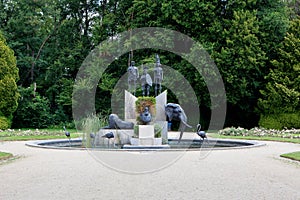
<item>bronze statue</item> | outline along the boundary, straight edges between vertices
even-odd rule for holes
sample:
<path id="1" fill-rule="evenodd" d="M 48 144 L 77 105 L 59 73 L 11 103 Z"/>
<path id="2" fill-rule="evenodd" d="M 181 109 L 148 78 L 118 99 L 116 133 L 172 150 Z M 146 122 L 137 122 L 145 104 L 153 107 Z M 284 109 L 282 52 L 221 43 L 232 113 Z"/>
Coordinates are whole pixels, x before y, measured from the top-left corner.
<path id="1" fill-rule="evenodd" d="M 148 96 L 150 95 L 150 88 L 152 85 L 152 79 L 150 75 L 148 73 L 148 67 L 146 66 L 144 67 L 143 68 L 143 76 L 142 74 L 140 81 L 141 79 L 142 91 L 142 95 L 145 96 L 145 95 Z"/>
<path id="2" fill-rule="evenodd" d="M 193 127 L 188 124 L 187 123 L 187 117 L 184 111 L 180 105 L 178 104 L 173 103 L 169 103 L 165 105 L 165 113 L 167 117 L 169 122 L 170 122 L 173 120 L 178 121 L 180 122 L 180 126 L 179 128 L 180 132 L 180 136 L 178 142 L 179 144 L 182 138 L 184 130 L 185 132 L 186 127 L 192 128 Z"/>
<path id="3" fill-rule="evenodd" d="M 134 60 L 133 62 L 132 60 L 131 63 L 127 70 L 128 74 L 128 89 L 130 93 L 131 91 L 133 95 L 135 95 L 136 89 L 136 84 L 137 80 L 139 77 L 139 75 L 138 68 L 134 66 L 135 64 Z"/>
<path id="4" fill-rule="evenodd" d="M 109 125 L 102 128 L 105 129 L 133 129 L 134 125 L 134 123 L 121 120 L 118 116 L 119 115 L 114 114 L 110 114 L 108 119 Z"/>
<path id="5" fill-rule="evenodd" d="M 160 59 L 157 53 L 156 56 L 156 62 L 154 70 L 154 76 L 155 92 L 155 96 L 156 96 L 161 93 L 161 83 L 163 79 L 163 71 L 161 67 L 159 66 L 161 66 Z"/>

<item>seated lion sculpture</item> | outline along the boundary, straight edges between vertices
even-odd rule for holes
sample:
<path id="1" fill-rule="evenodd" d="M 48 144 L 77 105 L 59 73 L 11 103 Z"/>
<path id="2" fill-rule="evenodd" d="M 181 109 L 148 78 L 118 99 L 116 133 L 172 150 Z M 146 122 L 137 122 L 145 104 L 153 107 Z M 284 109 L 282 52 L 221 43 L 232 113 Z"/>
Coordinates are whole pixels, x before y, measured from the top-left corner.
<path id="1" fill-rule="evenodd" d="M 109 117 L 109 125 L 102 128 L 105 129 L 133 129 L 134 125 L 135 124 L 131 122 L 127 122 L 122 120 L 115 114 L 110 114 Z"/>

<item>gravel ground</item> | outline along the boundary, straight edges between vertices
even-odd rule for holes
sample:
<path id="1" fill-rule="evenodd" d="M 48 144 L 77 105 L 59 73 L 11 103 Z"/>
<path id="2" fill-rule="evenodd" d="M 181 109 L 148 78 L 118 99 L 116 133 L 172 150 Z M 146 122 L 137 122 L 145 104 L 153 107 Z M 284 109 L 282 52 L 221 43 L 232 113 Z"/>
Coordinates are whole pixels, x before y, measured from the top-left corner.
<path id="1" fill-rule="evenodd" d="M 28 200 L 69 199 L 128 199 L 132 200 L 137 199 L 239 199 L 281 199 L 290 200 L 300 199 L 300 163 L 281 158 L 280 154 L 300 150 L 300 144 L 295 144 L 272 142 L 266 142 L 266 146 L 252 148 L 231 150 L 218 150 L 202 152 L 196 151 L 180 152 L 138 152 L 134 153 L 124 152 L 100 152 L 94 153 L 84 150 L 61 150 L 34 148 L 25 146 L 25 142 L 2 142 L 0 146 L 0 151 L 11 152 L 20 158 L 0 164 L 0 200 L 15 200 L 24 199 Z M 133 170 L 138 170 L 146 166 L 158 168 L 151 172 L 139 174 L 125 173 L 117 169 L 126 169 L 128 173 L 131 165 Z M 155 160 L 156 157 L 161 158 L 177 158 L 160 169 L 154 164 L 161 160 Z"/>

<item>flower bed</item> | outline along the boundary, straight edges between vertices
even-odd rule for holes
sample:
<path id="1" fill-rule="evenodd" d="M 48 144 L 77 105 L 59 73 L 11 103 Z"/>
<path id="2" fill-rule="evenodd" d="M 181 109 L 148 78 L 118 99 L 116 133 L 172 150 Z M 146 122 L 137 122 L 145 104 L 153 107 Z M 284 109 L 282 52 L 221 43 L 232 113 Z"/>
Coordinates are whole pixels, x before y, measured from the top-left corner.
<path id="1" fill-rule="evenodd" d="M 2 130 L 0 130 L 0 137 L 3 136 L 3 137 L 20 136 L 64 136 L 64 132 L 63 130 L 51 131 L 45 130 L 33 129 L 25 130 L 17 129 L 19 130 L 12 129 L 8 129 L 4 131 Z"/>
<path id="2" fill-rule="evenodd" d="M 233 127 L 229 127 L 219 131 L 218 134 L 228 136 L 247 136 L 266 137 L 273 137 L 288 138 L 292 138 L 299 139 L 300 137 L 300 129 L 291 129 L 277 130 L 273 129 L 257 128 L 257 127 L 250 129 L 250 130 L 239 127 L 237 128 Z"/>

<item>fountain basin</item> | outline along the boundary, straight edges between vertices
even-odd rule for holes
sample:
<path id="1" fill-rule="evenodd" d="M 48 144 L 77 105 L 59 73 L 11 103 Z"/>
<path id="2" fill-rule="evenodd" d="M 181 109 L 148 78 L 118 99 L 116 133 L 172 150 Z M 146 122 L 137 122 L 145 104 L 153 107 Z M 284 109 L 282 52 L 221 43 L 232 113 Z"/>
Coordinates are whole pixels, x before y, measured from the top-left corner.
<path id="1" fill-rule="evenodd" d="M 206 150 L 224 150 L 244 148 L 251 148 L 256 147 L 263 146 L 266 144 L 258 141 L 248 140 L 244 140 L 222 139 L 209 139 L 208 142 L 206 140 L 194 139 L 182 139 L 178 145 L 178 139 L 168 139 L 168 148 L 160 148 L 162 147 L 155 148 L 155 146 L 146 146 L 148 145 L 130 147 L 131 145 L 118 146 L 118 145 L 114 146 L 106 147 L 108 146 L 89 148 L 83 147 L 81 137 L 76 139 L 70 139 L 72 140 L 64 139 L 48 140 L 28 141 L 25 145 L 32 147 L 44 148 L 53 149 L 78 150 L 85 150 L 89 149 L 92 150 L 115 151 L 129 151 L 133 150 L 134 151 L 138 150 L 173 151 L 180 151 L 189 150 L 193 151 Z"/>

